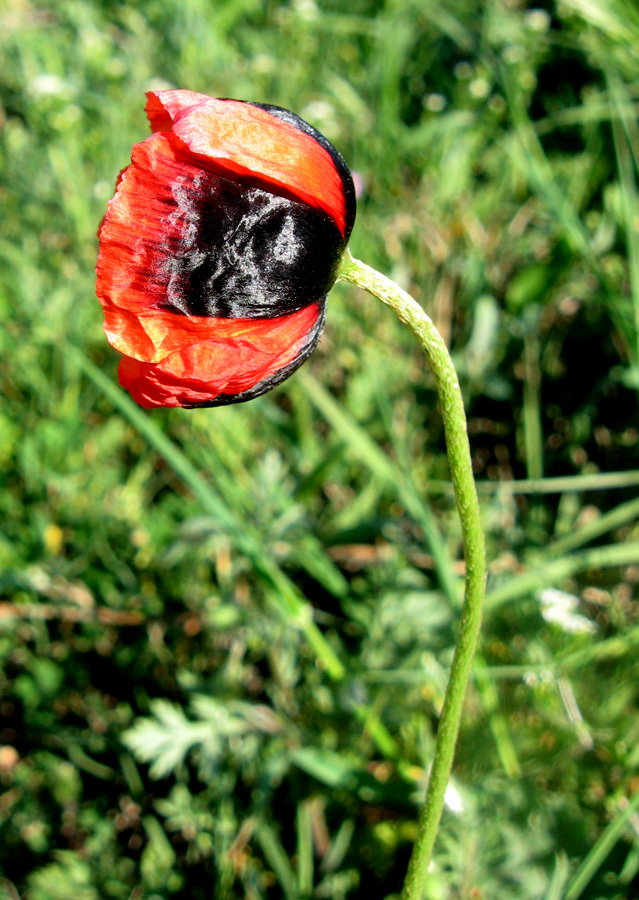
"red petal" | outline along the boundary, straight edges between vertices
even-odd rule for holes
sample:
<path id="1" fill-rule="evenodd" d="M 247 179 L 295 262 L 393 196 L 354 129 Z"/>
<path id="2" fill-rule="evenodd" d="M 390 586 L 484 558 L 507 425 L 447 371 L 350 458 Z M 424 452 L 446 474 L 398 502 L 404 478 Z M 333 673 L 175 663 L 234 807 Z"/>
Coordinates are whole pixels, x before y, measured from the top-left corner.
<path id="1" fill-rule="evenodd" d="M 115 197 L 109 203 L 100 231 L 100 252 L 98 257 L 96 291 L 105 312 L 105 331 L 112 346 L 129 356 L 156 363 L 187 340 L 191 343 L 202 338 L 191 333 L 201 329 L 212 320 L 181 317 L 161 310 L 166 301 L 166 244 L 171 226 L 170 216 L 176 208 L 173 190 L 180 179 L 193 180 L 200 174 L 200 168 L 184 160 L 180 142 L 172 134 L 156 134 L 133 147 L 131 164 L 121 175 Z"/>
<path id="2" fill-rule="evenodd" d="M 215 99 L 189 91 L 173 90 L 147 93 L 147 112 L 153 131 L 173 131 L 196 157 L 221 162 L 232 171 L 259 176 L 264 182 L 283 189 L 310 205 L 323 210 L 334 220 L 344 237 L 346 226 L 346 204 L 342 180 L 329 153 L 311 136 L 276 118 L 265 110 L 240 101 Z"/>
<path id="3" fill-rule="evenodd" d="M 171 131 L 174 119 L 210 99 L 207 95 L 187 90 L 168 90 L 159 92 L 150 91 L 145 94 L 147 99 L 145 110 L 153 132 L 164 131 Z"/>
<path id="4" fill-rule="evenodd" d="M 235 395 L 248 390 L 293 362 L 305 346 L 307 336 L 321 313 L 322 304 L 314 304 L 291 315 L 268 320 L 206 319 L 201 321 L 216 324 L 204 340 L 201 329 L 197 341 L 170 354 L 157 364 L 152 364 L 125 356 L 120 363 L 119 376 L 120 384 L 127 389 L 138 404 L 147 408 L 162 406 L 186 406 L 214 401 L 220 394 Z"/>

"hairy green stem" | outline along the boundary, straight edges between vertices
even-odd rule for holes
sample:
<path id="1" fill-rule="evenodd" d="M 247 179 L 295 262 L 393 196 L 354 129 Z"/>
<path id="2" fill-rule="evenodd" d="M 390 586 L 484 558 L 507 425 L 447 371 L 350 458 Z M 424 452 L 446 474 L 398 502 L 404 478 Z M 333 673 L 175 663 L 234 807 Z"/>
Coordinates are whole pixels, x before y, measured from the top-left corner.
<path id="1" fill-rule="evenodd" d="M 458 638 L 439 724 L 434 754 L 424 804 L 420 814 L 417 837 L 411 857 L 400 900 L 421 900 L 428 869 L 444 803 L 444 795 L 452 767 L 464 699 L 479 635 L 485 591 L 485 552 L 478 500 L 472 470 L 465 413 L 458 378 L 446 346 L 431 320 L 415 300 L 391 280 L 346 253 L 338 277 L 364 289 L 392 308 L 418 339 L 427 357 L 436 382 L 445 430 L 449 466 L 461 523 L 466 568 L 465 593 Z"/>

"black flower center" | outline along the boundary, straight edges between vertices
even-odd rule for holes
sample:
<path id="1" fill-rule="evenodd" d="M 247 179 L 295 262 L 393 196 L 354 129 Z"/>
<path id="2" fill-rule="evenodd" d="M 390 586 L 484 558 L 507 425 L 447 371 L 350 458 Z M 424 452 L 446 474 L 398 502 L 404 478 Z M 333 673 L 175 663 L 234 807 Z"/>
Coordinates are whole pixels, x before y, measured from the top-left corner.
<path id="1" fill-rule="evenodd" d="M 172 185 L 174 205 L 167 217 L 168 238 L 162 248 L 166 260 L 162 272 L 155 275 L 165 282 L 166 301 L 163 308 L 194 316 L 256 318 L 284 315 L 298 310 L 324 297 L 334 284 L 344 244 L 340 231 L 327 214 L 296 200 L 270 192 L 244 178 L 231 179 L 202 169 L 194 178 L 180 177 Z"/>

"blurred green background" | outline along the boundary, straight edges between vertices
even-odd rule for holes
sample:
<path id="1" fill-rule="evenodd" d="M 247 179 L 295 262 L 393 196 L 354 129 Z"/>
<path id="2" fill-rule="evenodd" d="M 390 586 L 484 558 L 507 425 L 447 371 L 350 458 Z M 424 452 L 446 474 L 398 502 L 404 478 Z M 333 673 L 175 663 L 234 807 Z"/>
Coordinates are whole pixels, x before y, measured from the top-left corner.
<path id="1" fill-rule="evenodd" d="M 490 560 L 488 608 L 447 805 L 426 889 L 427 900 L 570 900 L 639 897 L 639 662 L 639 400 L 639 7 L 635 0 L 573 0 L 535 5 L 518 0 L 153 0 L 146 2 L 4 0 L 0 5 L 0 803 L 1 900 L 386 898 L 400 891 L 455 640 L 461 585 L 461 550 L 434 388 L 420 350 L 387 309 L 357 290 L 339 285 L 331 294 L 326 332 L 310 363 L 285 385 L 250 405 L 200 411 L 140 411 L 121 393 L 94 289 L 97 227 L 132 144 L 146 137 L 144 90 L 177 87 L 289 107 L 321 130 L 344 154 L 362 189 L 351 251 L 407 287 L 431 314 L 451 348 L 463 385 Z"/>

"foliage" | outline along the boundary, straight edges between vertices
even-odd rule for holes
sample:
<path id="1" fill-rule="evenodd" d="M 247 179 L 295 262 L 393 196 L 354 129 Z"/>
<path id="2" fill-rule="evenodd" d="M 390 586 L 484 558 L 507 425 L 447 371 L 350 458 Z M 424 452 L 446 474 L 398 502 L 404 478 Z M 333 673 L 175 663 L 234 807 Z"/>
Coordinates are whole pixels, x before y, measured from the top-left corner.
<path id="1" fill-rule="evenodd" d="M 637 796 L 638 478 L 639 300 L 637 66 L 639 19 L 634 1 L 572 0 L 557 3 L 390 0 L 192 0 L 15 2 L 0 9 L 0 463 L 0 860 L 2 900 L 76 898 L 344 898 L 393 895 L 401 886 L 453 648 L 459 601 L 461 548 L 432 381 L 412 339 L 381 305 L 342 285 L 331 294 L 327 330 L 313 359 L 285 387 L 244 407 L 142 414 L 120 393 L 93 289 L 97 226 L 132 143 L 146 135 L 142 96 L 149 87 L 176 86 L 286 106 L 309 120 L 343 151 L 362 187 L 352 253 L 402 282 L 427 308 L 451 347 L 462 378 L 491 563 L 487 616 L 447 806 L 426 893 L 430 900 L 637 897 L 639 861 L 633 799 Z M 301 597 L 347 673 L 328 672 L 307 637 Z M 515 493 L 504 481 L 531 478 Z"/>

